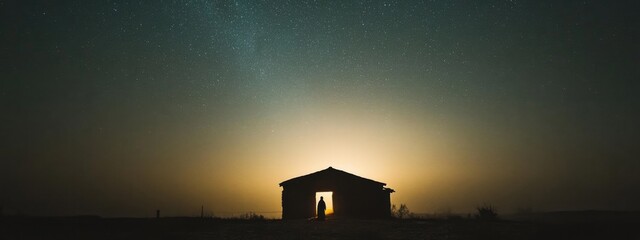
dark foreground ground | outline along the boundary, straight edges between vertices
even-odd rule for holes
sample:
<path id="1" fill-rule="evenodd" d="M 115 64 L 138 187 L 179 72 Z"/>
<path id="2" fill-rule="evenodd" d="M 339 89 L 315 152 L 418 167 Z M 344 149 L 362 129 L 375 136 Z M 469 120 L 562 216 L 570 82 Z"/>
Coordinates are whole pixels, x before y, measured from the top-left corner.
<path id="1" fill-rule="evenodd" d="M 221 219 L 179 218 L 144 219 L 123 219 L 88 217 L 58 218 L 3 218 L 0 223 L 0 239 L 177 239 L 640 239 L 640 219 L 636 218 L 638 214 L 597 213 L 595 218 L 593 213 L 555 213 L 528 217 L 517 220 L 483 221 L 471 219 L 385 220 L 333 219 L 322 222 L 302 220 L 289 221 L 273 220 L 243 220 Z"/>

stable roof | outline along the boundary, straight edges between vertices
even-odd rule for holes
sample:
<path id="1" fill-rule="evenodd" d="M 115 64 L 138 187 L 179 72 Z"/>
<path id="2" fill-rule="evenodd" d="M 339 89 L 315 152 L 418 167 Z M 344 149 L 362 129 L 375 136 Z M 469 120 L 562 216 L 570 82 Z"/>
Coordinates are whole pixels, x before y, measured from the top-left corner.
<path id="1" fill-rule="evenodd" d="M 289 185 L 296 184 L 300 184 L 319 181 L 325 179 L 333 179 L 340 180 L 340 182 L 348 181 L 353 182 L 362 182 L 379 185 L 381 187 L 387 185 L 384 183 L 361 177 L 344 171 L 329 167 L 329 168 L 309 174 L 293 178 L 280 183 L 279 185 L 283 187 Z"/>

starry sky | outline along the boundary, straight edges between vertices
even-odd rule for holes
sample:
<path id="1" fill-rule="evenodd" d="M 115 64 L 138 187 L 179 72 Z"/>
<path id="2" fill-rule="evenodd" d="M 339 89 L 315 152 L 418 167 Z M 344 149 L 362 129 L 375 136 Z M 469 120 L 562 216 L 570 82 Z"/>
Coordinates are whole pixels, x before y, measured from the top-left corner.
<path id="1" fill-rule="evenodd" d="M 156 208 L 168 215 L 199 215 L 201 205 L 211 214 L 222 215 L 253 211 L 266 214 L 281 211 L 279 182 L 331 166 L 386 183 L 398 192 L 392 194 L 392 203 L 406 203 L 413 212 L 450 211 L 464 213 L 487 201 L 505 213 L 521 207 L 544 211 L 593 209 L 640 210 L 640 69 L 640 4 L 634 1 L 489 0 L 485 1 L 378 1 L 247 0 L 71 1 L 11 1 L 0 1 L 0 204 L 5 214 L 53 215 L 154 216 Z"/>

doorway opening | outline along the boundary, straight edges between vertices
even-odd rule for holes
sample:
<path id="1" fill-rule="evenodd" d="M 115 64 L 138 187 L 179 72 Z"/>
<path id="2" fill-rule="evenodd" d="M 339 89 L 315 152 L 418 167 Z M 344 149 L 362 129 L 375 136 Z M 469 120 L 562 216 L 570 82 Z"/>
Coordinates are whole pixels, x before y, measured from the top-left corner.
<path id="1" fill-rule="evenodd" d="M 325 214 L 328 215 L 330 215 L 334 213 L 333 208 L 333 200 L 332 198 L 333 192 L 329 191 L 327 192 L 316 192 L 316 197 L 315 195 L 316 203 L 315 201 L 316 217 L 317 215 L 317 205 L 320 200 L 320 197 L 323 197 L 323 199 L 326 205 L 327 209 L 325 210 Z"/>

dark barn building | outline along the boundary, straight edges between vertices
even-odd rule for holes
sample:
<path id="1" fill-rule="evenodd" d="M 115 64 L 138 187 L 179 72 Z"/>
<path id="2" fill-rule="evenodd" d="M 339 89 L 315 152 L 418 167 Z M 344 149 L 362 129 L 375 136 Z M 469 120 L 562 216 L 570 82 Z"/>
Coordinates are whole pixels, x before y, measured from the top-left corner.
<path id="1" fill-rule="evenodd" d="M 326 169 L 306 175 L 290 179 L 279 184 L 283 188 L 282 195 L 282 219 L 296 219 L 311 218 L 315 216 L 317 203 L 315 198 L 316 192 L 325 192 L 329 191 L 333 192 L 332 198 L 334 215 L 339 216 L 362 218 L 390 218 L 390 194 L 395 191 L 389 188 L 383 187 L 387 184 L 357 176 L 347 172 L 330 167 Z"/>

